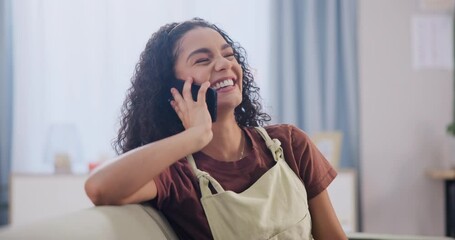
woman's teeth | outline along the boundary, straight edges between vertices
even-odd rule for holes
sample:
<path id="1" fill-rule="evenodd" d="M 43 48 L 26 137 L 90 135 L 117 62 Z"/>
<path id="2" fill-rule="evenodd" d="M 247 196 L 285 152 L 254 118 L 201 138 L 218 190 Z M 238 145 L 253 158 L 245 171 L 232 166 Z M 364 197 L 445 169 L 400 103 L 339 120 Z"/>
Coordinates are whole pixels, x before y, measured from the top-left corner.
<path id="1" fill-rule="evenodd" d="M 213 86 L 213 89 L 217 90 L 221 88 L 229 86 L 233 86 L 234 85 L 234 81 L 232 79 L 228 79 L 217 83 Z"/>

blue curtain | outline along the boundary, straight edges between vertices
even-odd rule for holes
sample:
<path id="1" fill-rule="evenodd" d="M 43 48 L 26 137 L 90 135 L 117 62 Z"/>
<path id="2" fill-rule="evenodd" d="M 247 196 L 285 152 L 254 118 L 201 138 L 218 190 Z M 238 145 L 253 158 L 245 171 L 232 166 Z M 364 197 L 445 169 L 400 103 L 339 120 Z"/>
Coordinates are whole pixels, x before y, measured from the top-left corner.
<path id="1" fill-rule="evenodd" d="M 343 133 L 340 167 L 358 168 L 359 149 L 358 82 L 357 76 L 356 27 L 356 8 L 357 2 L 353 0 L 285 0 L 272 2 L 272 12 L 272 60 L 271 64 L 272 72 L 270 91 L 273 118 L 280 122 L 291 123 L 296 125 L 310 134 L 323 131 L 339 131 Z"/>
<path id="2" fill-rule="evenodd" d="M 12 75 L 12 39 L 11 16 L 11 4 L 10 0 L 0 0 L 0 225 L 6 225 L 8 222 L 9 210 L 8 212 L 9 186 L 9 181 L 11 161 L 12 131 L 12 94 L 13 90 Z"/>
<path id="3" fill-rule="evenodd" d="M 269 95 L 271 99 L 272 118 L 279 122 L 292 123 L 310 134 L 328 131 L 342 131 L 341 159 L 339 164 L 341 168 L 352 168 L 357 170 L 357 200 L 358 204 L 357 219 L 358 230 L 362 230 L 360 189 L 359 140 L 359 108 L 357 64 L 357 0 L 277 0 L 272 2 L 272 21 L 271 78 Z"/>

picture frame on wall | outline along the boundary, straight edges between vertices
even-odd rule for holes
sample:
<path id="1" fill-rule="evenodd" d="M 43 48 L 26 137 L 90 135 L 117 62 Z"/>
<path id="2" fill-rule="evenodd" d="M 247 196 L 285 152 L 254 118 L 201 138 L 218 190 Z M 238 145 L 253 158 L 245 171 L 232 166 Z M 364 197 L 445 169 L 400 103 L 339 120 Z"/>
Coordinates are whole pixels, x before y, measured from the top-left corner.
<path id="1" fill-rule="evenodd" d="M 341 148 L 342 140 L 342 136 L 343 136 L 341 131 L 330 131 L 328 132 L 318 132 L 312 135 L 311 138 L 314 143 L 318 149 L 329 162 L 335 169 L 340 169 Z"/>

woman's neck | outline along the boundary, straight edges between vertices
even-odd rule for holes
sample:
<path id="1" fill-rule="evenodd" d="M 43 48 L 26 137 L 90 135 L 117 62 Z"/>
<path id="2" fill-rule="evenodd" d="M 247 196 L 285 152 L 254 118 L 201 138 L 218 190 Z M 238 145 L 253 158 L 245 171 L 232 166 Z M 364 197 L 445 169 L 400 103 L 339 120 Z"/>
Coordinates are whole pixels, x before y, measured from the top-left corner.
<path id="1" fill-rule="evenodd" d="M 222 161 L 236 161 L 243 157 L 245 150 L 247 141 L 246 140 L 243 131 L 237 124 L 234 117 L 231 119 L 226 119 L 215 122 L 212 126 L 213 138 L 209 144 L 201 150 L 206 154 L 215 159 Z"/>

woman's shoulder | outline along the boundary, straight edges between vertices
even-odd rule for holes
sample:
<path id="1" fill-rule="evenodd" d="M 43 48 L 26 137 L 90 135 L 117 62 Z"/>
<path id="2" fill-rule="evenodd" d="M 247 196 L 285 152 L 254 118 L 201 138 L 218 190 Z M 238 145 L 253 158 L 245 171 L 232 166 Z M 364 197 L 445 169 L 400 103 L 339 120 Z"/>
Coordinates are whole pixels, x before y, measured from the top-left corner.
<path id="1" fill-rule="evenodd" d="M 294 129 L 299 129 L 299 128 L 292 124 L 275 124 L 271 125 L 264 126 L 264 128 L 268 131 L 288 131 L 288 132 L 293 130 Z"/>
<path id="2" fill-rule="evenodd" d="M 183 158 L 172 164 L 162 171 L 156 178 L 156 179 L 162 180 L 164 184 L 166 182 L 183 181 L 189 181 L 193 175 L 191 168 L 186 158 Z"/>
<path id="3" fill-rule="evenodd" d="M 307 139 L 308 137 L 307 133 L 293 124 L 273 124 L 275 125 L 270 125 L 263 127 L 266 129 L 270 136 L 274 136 L 278 137 L 281 136 L 285 136 L 293 138 L 303 138 Z"/>
<path id="4" fill-rule="evenodd" d="M 296 126 L 292 124 L 275 124 L 271 125 L 268 125 L 263 127 L 271 138 L 276 138 L 283 142 L 283 141 L 288 142 L 297 142 L 299 143 L 306 142 L 310 141 L 308 134 L 301 129 Z M 255 131 L 254 128 L 249 128 L 249 131 Z"/>

